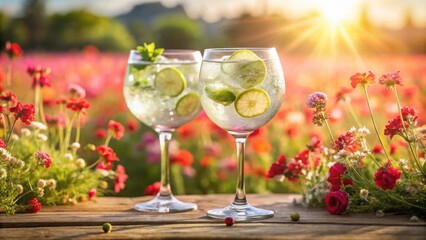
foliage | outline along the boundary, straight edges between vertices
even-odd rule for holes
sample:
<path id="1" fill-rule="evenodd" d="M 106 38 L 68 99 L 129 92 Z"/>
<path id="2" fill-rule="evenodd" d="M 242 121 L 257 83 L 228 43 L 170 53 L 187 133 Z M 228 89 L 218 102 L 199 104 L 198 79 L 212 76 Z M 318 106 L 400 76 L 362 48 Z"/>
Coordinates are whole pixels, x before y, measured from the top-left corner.
<path id="1" fill-rule="evenodd" d="M 155 43 L 149 43 L 151 44 L 144 43 L 144 45 L 142 46 L 138 46 L 136 49 L 140 54 L 142 58 L 143 61 L 153 62 L 163 53 L 164 49 L 165 48 L 155 48 Z"/>

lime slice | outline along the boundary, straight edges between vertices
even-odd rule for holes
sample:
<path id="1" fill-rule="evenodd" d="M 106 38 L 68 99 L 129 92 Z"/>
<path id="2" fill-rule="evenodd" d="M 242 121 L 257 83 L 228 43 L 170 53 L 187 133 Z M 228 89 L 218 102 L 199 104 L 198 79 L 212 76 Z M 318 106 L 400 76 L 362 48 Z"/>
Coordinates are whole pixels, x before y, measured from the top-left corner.
<path id="1" fill-rule="evenodd" d="M 185 78 L 181 72 L 175 68 L 164 68 L 156 74 L 155 78 L 154 83 L 155 88 L 163 95 L 174 97 L 178 96 L 186 87 L 186 82 Z"/>
<path id="2" fill-rule="evenodd" d="M 231 91 L 224 89 L 214 89 L 206 86 L 205 91 L 208 97 L 217 103 L 227 106 L 231 104 L 235 101 L 236 97 Z"/>
<path id="3" fill-rule="evenodd" d="M 178 100 L 175 110 L 178 115 L 183 116 L 189 115 L 198 109 L 200 105 L 200 98 L 198 94 L 196 93 L 189 93 Z"/>
<path id="4" fill-rule="evenodd" d="M 251 51 L 247 50 L 238 50 L 233 53 L 227 60 L 227 62 L 223 63 L 221 67 L 223 72 L 227 74 L 232 76 L 238 83 L 242 88 L 247 89 L 255 86 L 259 84 L 265 80 L 267 71 L 265 63 L 256 54 Z"/>
<path id="5" fill-rule="evenodd" d="M 270 99 L 267 93 L 263 89 L 253 88 L 255 89 L 250 89 L 243 92 L 239 94 L 235 102 L 235 109 L 238 114 L 243 117 L 250 118 L 258 116 L 266 112 L 270 106 Z"/>

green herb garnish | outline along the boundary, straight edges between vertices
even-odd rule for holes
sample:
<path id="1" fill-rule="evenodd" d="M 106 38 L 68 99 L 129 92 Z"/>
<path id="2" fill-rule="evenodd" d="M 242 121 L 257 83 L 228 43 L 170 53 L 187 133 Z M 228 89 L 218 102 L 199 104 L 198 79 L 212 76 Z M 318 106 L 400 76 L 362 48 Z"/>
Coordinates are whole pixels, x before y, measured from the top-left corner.
<path id="1" fill-rule="evenodd" d="M 163 53 L 164 49 L 163 48 L 159 48 L 155 49 L 155 43 L 149 43 L 151 44 L 144 43 L 144 46 L 137 46 L 137 50 L 140 54 L 142 58 L 143 61 L 154 62 L 157 58 L 159 56 Z"/>

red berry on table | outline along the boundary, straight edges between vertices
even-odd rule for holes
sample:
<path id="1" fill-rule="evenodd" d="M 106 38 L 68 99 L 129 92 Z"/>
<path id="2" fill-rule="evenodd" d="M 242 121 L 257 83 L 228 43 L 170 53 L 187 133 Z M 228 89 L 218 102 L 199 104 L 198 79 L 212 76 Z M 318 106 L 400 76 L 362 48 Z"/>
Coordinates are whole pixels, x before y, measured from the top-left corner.
<path id="1" fill-rule="evenodd" d="M 226 217 L 224 221 L 226 225 L 227 226 L 232 226 L 234 223 L 234 219 L 231 217 L 227 217 L 227 219 Z"/>

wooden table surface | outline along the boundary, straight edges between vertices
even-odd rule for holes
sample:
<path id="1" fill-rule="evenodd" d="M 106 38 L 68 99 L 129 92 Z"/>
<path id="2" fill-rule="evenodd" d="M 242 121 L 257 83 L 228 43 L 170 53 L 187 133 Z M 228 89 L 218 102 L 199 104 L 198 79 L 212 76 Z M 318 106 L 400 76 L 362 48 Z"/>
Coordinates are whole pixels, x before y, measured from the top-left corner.
<path id="1" fill-rule="evenodd" d="M 257 221 L 247 222 L 237 222 L 231 227 L 226 227 L 223 221 L 211 219 L 206 216 L 206 211 L 211 208 L 222 207 L 234 200 L 232 195 L 178 196 L 183 201 L 194 202 L 198 204 L 199 209 L 193 212 L 160 214 L 139 212 L 133 209 L 133 205 L 138 202 L 149 200 L 153 197 L 125 198 L 117 198 L 105 197 L 73 206 L 67 206 L 45 207 L 41 212 L 34 214 L 18 214 L 10 216 L 0 213 L 0 239 L 316 239 L 426 239 L 426 222 L 423 218 L 416 222 L 410 222 L 410 215 L 402 215 L 386 214 L 382 217 L 376 217 L 374 213 L 370 213 L 338 216 L 330 215 L 325 209 L 309 209 L 292 204 L 294 199 L 300 200 L 301 195 L 279 194 L 269 195 L 248 195 L 248 200 L 252 205 L 276 211 L 274 218 Z M 111 223 L 113 227 L 112 232 L 107 234 L 102 231 L 102 225 L 105 221 Z M 292 222 L 289 216 L 292 211 L 297 211 L 301 217 L 298 222 Z"/>

